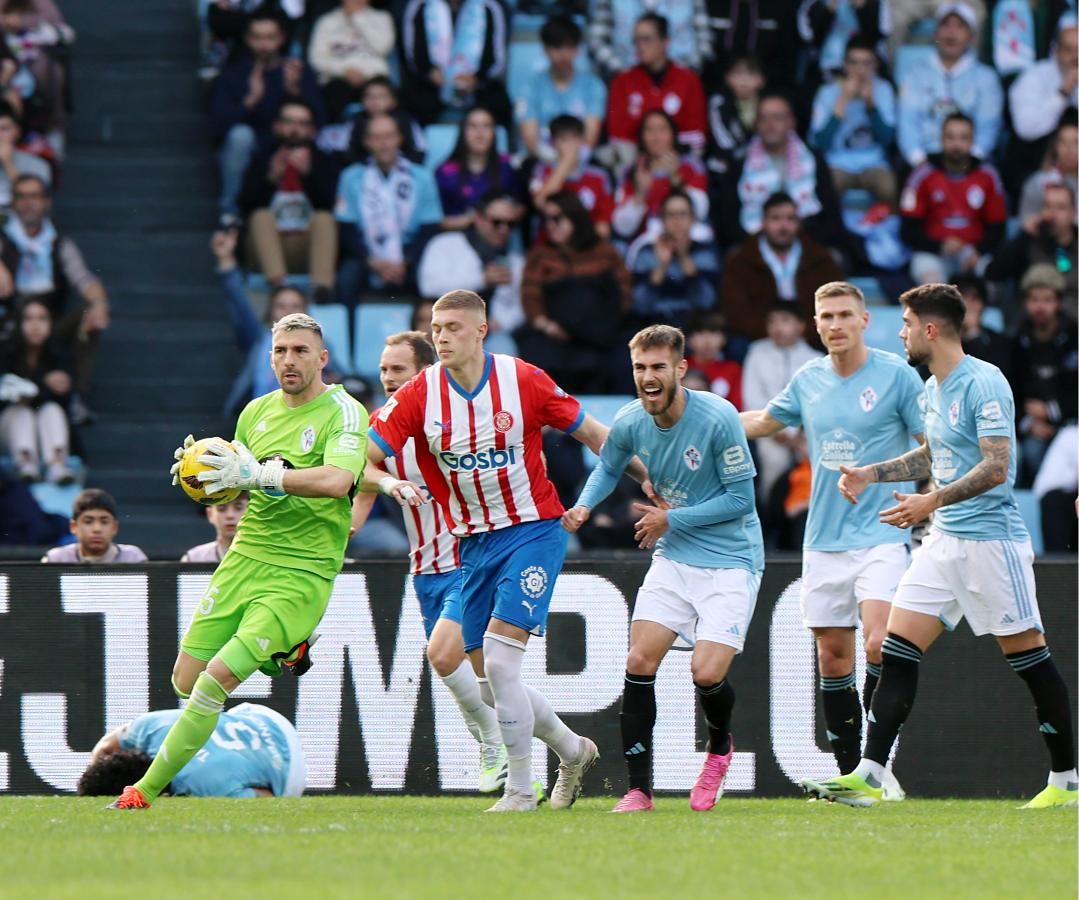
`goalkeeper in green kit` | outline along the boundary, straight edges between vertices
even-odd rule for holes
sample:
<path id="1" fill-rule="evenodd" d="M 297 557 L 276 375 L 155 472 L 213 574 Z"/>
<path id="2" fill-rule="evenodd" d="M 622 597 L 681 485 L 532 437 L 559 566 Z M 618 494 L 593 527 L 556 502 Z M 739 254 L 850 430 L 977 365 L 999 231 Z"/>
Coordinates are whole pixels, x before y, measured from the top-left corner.
<path id="1" fill-rule="evenodd" d="M 213 468 L 199 474 L 208 494 L 235 487 L 252 491 L 249 508 L 240 523 L 234 541 L 197 606 L 173 670 L 172 683 L 177 695 L 190 701 L 168 733 L 146 775 L 110 805 L 110 809 L 146 809 L 211 736 L 229 693 L 258 670 L 276 675 L 281 661 L 294 665 L 308 650 L 307 640 L 322 617 L 342 563 L 351 521 L 351 496 L 365 466 L 368 417 L 365 409 L 338 385 L 326 385 L 321 377 L 328 360 L 320 325 L 307 314 L 291 314 L 280 319 L 272 330 L 271 365 L 282 388 L 250 402 L 240 414 L 233 443 L 215 442 L 198 460 Z"/>

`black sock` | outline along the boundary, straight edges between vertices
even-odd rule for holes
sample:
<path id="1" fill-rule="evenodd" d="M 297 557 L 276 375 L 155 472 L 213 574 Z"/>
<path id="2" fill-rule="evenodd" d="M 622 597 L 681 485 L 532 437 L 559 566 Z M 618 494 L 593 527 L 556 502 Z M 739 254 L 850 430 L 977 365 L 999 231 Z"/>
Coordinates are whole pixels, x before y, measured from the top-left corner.
<path id="1" fill-rule="evenodd" d="M 866 668 L 866 675 L 863 687 L 862 700 L 862 705 L 867 714 L 870 709 L 873 695 L 879 681 L 881 670 L 881 666 L 879 663 L 875 664 L 867 661 Z"/>
<path id="2" fill-rule="evenodd" d="M 727 678 L 719 683 L 712 685 L 702 685 L 695 683 L 695 689 L 705 715 L 706 724 L 709 731 L 708 752 L 721 755 L 730 752 L 730 721 L 735 699 L 735 693 Z"/>
<path id="3" fill-rule="evenodd" d="M 833 677 L 820 676 L 820 685 L 824 715 L 829 740 L 841 774 L 846 774 L 853 770 L 861 758 L 861 711 L 854 673 L 845 676 Z"/>
<path id="4" fill-rule="evenodd" d="M 655 675 L 637 675 L 626 672 L 620 719 L 624 756 L 627 763 L 630 789 L 640 789 L 651 796 L 652 790 L 652 738 L 656 718 Z"/>
<path id="5" fill-rule="evenodd" d="M 1006 654 L 1006 658 L 1013 669 L 1025 681 L 1034 700 L 1040 731 L 1047 746 L 1051 757 L 1051 770 L 1055 772 L 1067 772 L 1076 767 L 1076 750 L 1072 727 L 1071 711 L 1067 687 L 1050 655 L 1048 647 L 1043 646 L 1014 654 Z"/>
<path id="6" fill-rule="evenodd" d="M 868 734 L 864 757 L 881 765 L 886 765 L 891 750 L 900 729 L 911 711 L 917 688 L 918 673 L 923 651 L 907 639 L 888 632 L 882 646 L 881 677 L 874 693 L 868 718 Z"/>

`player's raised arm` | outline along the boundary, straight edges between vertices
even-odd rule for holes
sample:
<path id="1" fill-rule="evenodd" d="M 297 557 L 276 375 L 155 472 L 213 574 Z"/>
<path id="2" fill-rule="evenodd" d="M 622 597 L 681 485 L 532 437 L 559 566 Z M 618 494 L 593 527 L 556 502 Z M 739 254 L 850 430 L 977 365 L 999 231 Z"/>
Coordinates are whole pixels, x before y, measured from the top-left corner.
<path id="1" fill-rule="evenodd" d="M 590 414 L 586 412 L 583 419 L 578 427 L 569 434 L 586 446 L 597 456 L 601 456 L 601 451 L 607 440 L 609 429 Z M 631 456 L 623 467 L 622 471 L 645 488 L 645 493 L 654 500 L 656 499 L 650 485 L 647 467 L 635 456 Z"/>
<path id="2" fill-rule="evenodd" d="M 841 476 L 838 483 L 839 492 L 850 502 L 856 504 L 859 496 L 869 484 L 888 482 L 917 481 L 930 477 L 932 460 L 928 445 L 924 443 L 920 446 L 903 455 L 884 462 L 855 467 L 840 465 Z"/>
<path id="3" fill-rule="evenodd" d="M 766 408 L 761 410 L 743 411 L 738 414 L 746 433 L 746 437 L 750 440 L 767 437 L 775 434 L 787 427 L 784 423 L 773 417 Z"/>

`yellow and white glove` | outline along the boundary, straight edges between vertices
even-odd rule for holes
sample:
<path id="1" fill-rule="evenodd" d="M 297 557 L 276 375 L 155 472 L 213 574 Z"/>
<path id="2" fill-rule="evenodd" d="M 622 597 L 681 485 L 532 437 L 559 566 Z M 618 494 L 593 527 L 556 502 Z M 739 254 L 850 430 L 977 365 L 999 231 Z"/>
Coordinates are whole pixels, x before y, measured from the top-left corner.
<path id="1" fill-rule="evenodd" d="M 249 489 L 260 489 L 267 492 L 284 493 L 283 482 L 285 470 L 284 462 L 277 458 L 260 464 L 251 452 L 240 441 L 234 441 L 230 444 L 215 442 L 207 447 L 207 452 L 197 458 L 199 462 L 212 468 L 198 474 L 198 480 L 204 485 L 207 496 L 229 488 Z"/>
<path id="2" fill-rule="evenodd" d="M 175 461 L 170 470 L 172 478 L 172 485 L 179 485 L 179 470 L 185 451 L 195 444 L 195 440 L 193 435 L 189 434 L 184 440 L 183 444 L 174 451 L 174 457 Z"/>

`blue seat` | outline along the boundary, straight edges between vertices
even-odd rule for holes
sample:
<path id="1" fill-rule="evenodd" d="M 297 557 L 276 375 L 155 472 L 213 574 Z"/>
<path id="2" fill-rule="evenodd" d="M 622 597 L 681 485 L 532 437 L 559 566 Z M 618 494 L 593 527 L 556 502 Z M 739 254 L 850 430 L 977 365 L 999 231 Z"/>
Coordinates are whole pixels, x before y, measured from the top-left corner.
<path id="1" fill-rule="evenodd" d="M 76 497 L 82 491 L 82 486 L 77 483 L 69 485 L 57 485 L 44 482 L 30 484 L 30 490 L 36 502 L 44 512 L 70 518 Z"/>
<path id="2" fill-rule="evenodd" d="M 880 283 L 875 277 L 868 276 L 864 277 L 850 277 L 849 282 L 861 290 L 868 305 L 875 305 L 887 303 L 887 299 Z"/>
<path id="3" fill-rule="evenodd" d="M 1001 333 L 1005 333 L 1005 322 L 1002 310 L 998 307 L 985 307 L 982 314 L 981 320 L 981 324 L 983 328 Z"/>
<path id="4" fill-rule="evenodd" d="M 905 350 L 899 336 L 899 332 L 902 327 L 902 308 L 895 306 L 875 306 L 870 312 L 870 321 L 865 333 L 866 343 L 870 346 L 905 356 Z"/>
<path id="5" fill-rule="evenodd" d="M 309 312 L 321 325 L 325 342 L 330 354 L 330 366 L 341 374 L 352 374 L 354 371 L 350 349 L 351 344 L 347 308 L 341 304 L 333 303 L 331 304 L 314 304 L 309 307 Z"/>
<path id="6" fill-rule="evenodd" d="M 1015 490 L 1015 496 L 1017 505 L 1030 535 L 1032 546 L 1036 555 L 1042 555 L 1044 551 L 1044 544 L 1041 525 L 1041 516 L 1040 503 L 1031 490 Z"/>
<path id="7" fill-rule="evenodd" d="M 623 395 L 576 395 L 583 409 L 604 425 L 610 426 L 619 410 L 626 404 L 632 401 L 635 397 Z M 585 465 L 589 469 L 593 468 L 598 462 L 598 457 L 587 448 L 582 445 Z"/>
<path id="8" fill-rule="evenodd" d="M 897 49 L 894 68 L 894 77 L 897 85 L 901 84 L 907 74 L 915 69 L 928 64 L 930 60 L 936 53 L 935 47 L 931 44 L 904 44 Z"/>
<path id="9" fill-rule="evenodd" d="M 389 335 L 409 329 L 412 315 L 412 307 L 404 303 L 366 303 L 357 307 L 355 317 L 355 336 L 353 357 L 357 374 L 369 376 L 378 375 L 379 361 L 385 340 Z"/>

